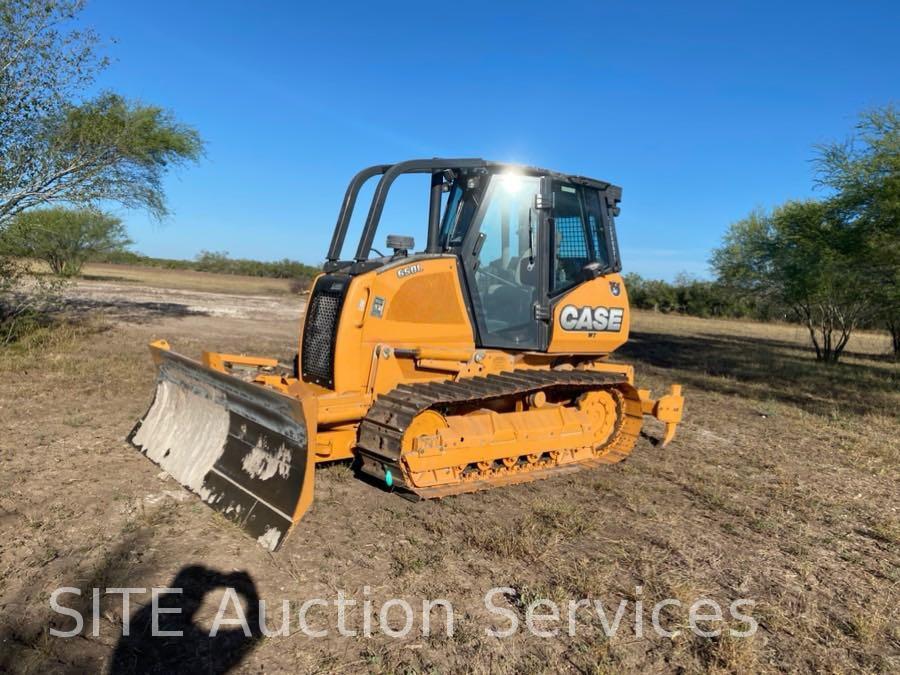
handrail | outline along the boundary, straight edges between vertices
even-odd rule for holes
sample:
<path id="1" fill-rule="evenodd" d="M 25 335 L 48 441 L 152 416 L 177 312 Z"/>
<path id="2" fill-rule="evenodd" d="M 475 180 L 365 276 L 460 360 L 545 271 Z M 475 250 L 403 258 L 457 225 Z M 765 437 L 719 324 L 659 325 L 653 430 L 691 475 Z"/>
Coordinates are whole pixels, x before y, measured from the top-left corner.
<path id="1" fill-rule="evenodd" d="M 398 163 L 390 166 L 383 174 L 376 188 L 355 258 L 358 263 L 366 260 L 371 249 L 386 199 L 388 191 L 396 178 L 400 175 L 414 173 L 431 173 L 452 169 L 470 169 L 487 167 L 489 163 L 484 160 L 475 158 L 459 159 L 436 159 L 412 160 Z M 437 241 L 439 224 L 434 217 L 435 212 L 439 214 L 439 209 L 430 209 L 428 240 L 428 248 L 434 248 Z"/>

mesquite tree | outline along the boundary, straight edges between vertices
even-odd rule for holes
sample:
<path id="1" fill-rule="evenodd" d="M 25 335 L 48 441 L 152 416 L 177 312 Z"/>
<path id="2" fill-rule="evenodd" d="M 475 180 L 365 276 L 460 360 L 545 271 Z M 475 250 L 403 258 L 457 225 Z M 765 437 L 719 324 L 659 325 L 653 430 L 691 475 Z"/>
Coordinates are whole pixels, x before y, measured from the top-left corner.
<path id="1" fill-rule="evenodd" d="M 68 209 L 60 207 L 45 209 L 36 209 L 19 214 L 0 236 L 0 252 L 22 257 L 45 261 L 56 276 L 67 277 L 79 274 L 85 262 L 95 256 L 124 250 L 131 242 L 120 219 L 94 209 Z"/>
<path id="2" fill-rule="evenodd" d="M 98 37 L 91 30 L 75 30 L 70 22 L 82 8 L 82 0 L 0 0 L 0 230 L 7 226 L 13 217 L 26 209 L 54 202 L 85 205 L 111 200 L 130 208 L 143 208 L 160 218 L 167 213 L 162 182 L 164 175 L 172 167 L 199 158 L 203 144 L 196 130 L 177 121 L 162 108 L 130 102 L 115 93 L 104 93 L 90 99 L 83 96 L 107 62 L 98 49 Z"/>
<path id="3" fill-rule="evenodd" d="M 857 261 L 859 248 L 857 234 L 836 216 L 834 208 L 827 202 L 810 200 L 789 202 L 769 213 L 758 210 L 730 227 L 722 246 L 713 253 L 712 265 L 721 281 L 737 292 L 789 308 L 807 328 L 818 361 L 830 363 L 838 362 L 854 330 L 871 319 L 878 310 L 874 289 Z"/>
<path id="4" fill-rule="evenodd" d="M 865 277 L 877 304 L 877 321 L 891 333 L 894 356 L 900 358 L 900 113 L 894 105 L 862 113 L 851 138 L 843 142 L 819 146 L 817 160 L 818 182 L 834 192 L 832 202 L 835 211 L 854 233 L 856 249 L 856 266 Z"/>
<path id="5" fill-rule="evenodd" d="M 172 114 L 159 107 L 131 102 L 113 92 L 89 95 L 97 76 L 107 65 L 97 36 L 91 29 L 78 29 L 74 20 L 83 7 L 83 0 L 0 0 L 0 237 L 19 217 L 35 207 L 59 204 L 69 207 L 96 208 L 108 202 L 146 210 L 160 219 L 167 213 L 162 179 L 171 168 L 198 159 L 203 150 L 199 132 L 177 121 Z M 21 258 L 0 255 L 0 344 L 16 339 L 29 325 L 44 320 L 60 284 L 32 274 L 31 266 Z"/>

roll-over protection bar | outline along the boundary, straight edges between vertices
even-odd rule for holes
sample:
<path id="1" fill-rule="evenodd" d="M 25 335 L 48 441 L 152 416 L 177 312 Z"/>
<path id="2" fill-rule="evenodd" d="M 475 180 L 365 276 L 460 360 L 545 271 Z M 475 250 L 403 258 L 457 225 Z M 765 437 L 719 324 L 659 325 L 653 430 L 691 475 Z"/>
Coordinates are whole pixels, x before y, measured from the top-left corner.
<path id="1" fill-rule="evenodd" d="M 324 270 L 332 271 L 340 266 L 339 260 L 360 189 L 364 183 L 374 176 L 381 175 L 372 200 L 354 260 L 358 264 L 366 260 L 372 247 L 389 190 L 397 177 L 404 174 L 432 173 L 430 193 L 426 253 L 440 253 L 440 211 L 444 172 L 448 170 L 486 170 L 491 167 L 516 166 L 474 158 L 435 158 L 406 161 L 394 164 L 381 164 L 368 167 L 357 173 L 350 182 L 346 191 L 329 248 Z M 517 167 L 539 175 L 555 176 L 608 191 L 608 198 L 612 197 L 613 205 L 620 199 L 621 191 L 608 183 L 580 176 L 572 176 L 530 167 Z"/>
<path id="2" fill-rule="evenodd" d="M 327 261 L 332 262 L 337 262 L 340 256 L 359 191 L 364 183 L 374 176 L 382 174 L 390 168 L 391 164 L 383 164 L 368 167 L 358 172 L 351 180 L 346 191 L 338 217 L 328 252 Z"/>
<path id="3" fill-rule="evenodd" d="M 326 266 L 332 266 L 338 262 L 341 253 L 360 189 L 365 182 L 377 175 L 382 175 L 376 188 L 355 257 L 355 262 L 362 262 L 368 258 L 390 187 L 397 177 L 403 174 L 422 173 L 431 173 L 432 177 L 429 210 L 427 253 L 439 253 L 440 201 L 443 188 L 443 170 L 486 168 L 489 163 L 481 159 L 461 159 L 443 159 L 413 160 L 392 164 L 374 165 L 366 168 L 356 174 L 348 185 L 329 248 Z"/>

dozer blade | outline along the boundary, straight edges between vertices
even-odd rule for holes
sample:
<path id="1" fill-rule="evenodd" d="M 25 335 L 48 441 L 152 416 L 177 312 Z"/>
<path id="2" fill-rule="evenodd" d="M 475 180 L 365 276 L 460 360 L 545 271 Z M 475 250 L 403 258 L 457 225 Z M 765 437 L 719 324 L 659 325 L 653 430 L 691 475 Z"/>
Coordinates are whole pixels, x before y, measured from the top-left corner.
<path id="1" fill-rule="evenodd" d="M 277 550 L 293 525 L 300 519 L 312 501 L 314 477 L 314 462 L 309 448 L 315 434 L 313 400 L 302 401 L 210 368 L 169 350 L 165 341 L 151 344 L 151 352 L 158 368 L 157 387 L 153 403 L 128 436 L 128 441 L 185 487 L 196 494 L 207 504 L 238 524 L 268 550 Z"/>

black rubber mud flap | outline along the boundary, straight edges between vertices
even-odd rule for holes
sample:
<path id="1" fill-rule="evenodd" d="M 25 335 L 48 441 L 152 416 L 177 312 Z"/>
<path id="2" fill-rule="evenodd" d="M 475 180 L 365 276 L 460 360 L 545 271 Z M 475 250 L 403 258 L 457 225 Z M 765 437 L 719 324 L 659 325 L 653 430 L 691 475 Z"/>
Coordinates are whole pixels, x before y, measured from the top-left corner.
<path id="1" fill-rule="evenodd" d="M 128 436 L 128 441 L 185 487 L 196 494 L 207 504 L 239 525 L 268 550 L 277 550 L 293 525 L 305 512 L 312 500 L 315 463 L 309 450 L 313 400 L 304 402 L 213 369 L 166 349 L 151 345 L 151 350 L 158 367 L 157 387 L 153 403 Z"/>

